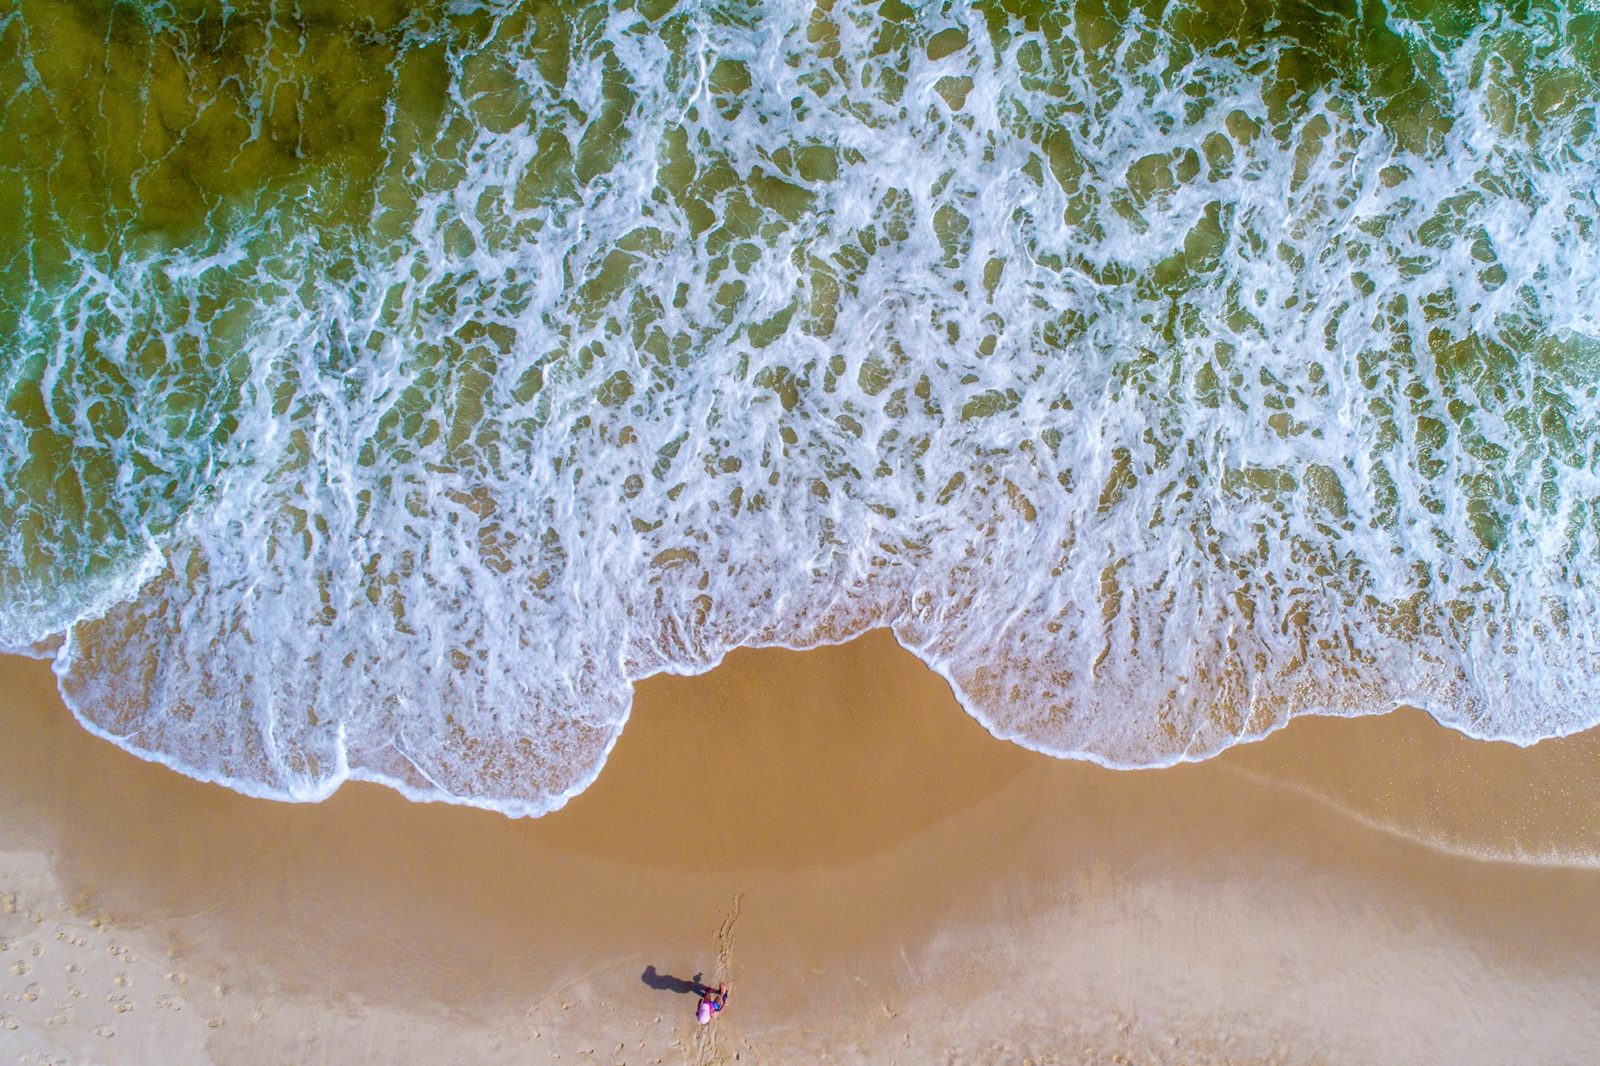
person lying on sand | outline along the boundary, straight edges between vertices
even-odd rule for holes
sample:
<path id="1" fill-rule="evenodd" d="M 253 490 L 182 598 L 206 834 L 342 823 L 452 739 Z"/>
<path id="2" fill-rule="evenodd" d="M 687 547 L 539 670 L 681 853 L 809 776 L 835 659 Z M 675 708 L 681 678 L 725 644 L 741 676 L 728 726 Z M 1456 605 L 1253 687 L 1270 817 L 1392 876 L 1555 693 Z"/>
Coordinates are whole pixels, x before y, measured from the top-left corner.
<path id="1" fill-rule="evenodd" d="M 698 1004 L 696 1013 L 697 1023 L 703 1025 L 708 1024 L 726 1005 L 730 990 L 726 982 L 721 982 L 716 990 L 705 988 Z"/>

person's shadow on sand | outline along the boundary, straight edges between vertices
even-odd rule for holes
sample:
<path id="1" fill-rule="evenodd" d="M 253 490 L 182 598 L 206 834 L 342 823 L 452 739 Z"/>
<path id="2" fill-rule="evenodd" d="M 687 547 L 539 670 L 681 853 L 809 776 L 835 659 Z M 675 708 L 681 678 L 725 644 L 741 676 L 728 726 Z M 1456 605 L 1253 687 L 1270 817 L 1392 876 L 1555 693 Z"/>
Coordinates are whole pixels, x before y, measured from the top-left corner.
<path id="1" fill-rule="evenodd" d="M 646 967 L 641 977 L 642 982 L 654 990 L 685 994 L 701 995 L 711 989 L 701 983 L 702 973 L 696 973 L 693 978 L 688 980 L 674 976 L 659 973 L 653 964 Z"/>

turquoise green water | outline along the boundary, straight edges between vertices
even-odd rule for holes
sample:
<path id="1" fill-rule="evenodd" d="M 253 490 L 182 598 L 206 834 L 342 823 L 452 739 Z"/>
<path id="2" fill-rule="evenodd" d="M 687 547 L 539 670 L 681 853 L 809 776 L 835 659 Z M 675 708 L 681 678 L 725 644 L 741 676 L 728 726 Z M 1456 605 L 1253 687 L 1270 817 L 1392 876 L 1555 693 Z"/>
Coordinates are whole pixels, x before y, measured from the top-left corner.
<path id="1" fill-rule="evenodd" d="M 590 779 L 625 717 L 633 678 L 706 667 L 737 644 L 812 644 L 881 623 L 954 683 L 968 708 L 998 734 L 1055 753 L 1135 766 L 1203 756 L 1308 710 L 1365 713 L 1410 700 L 1470 733 L 1528 740 L 1593 724 L 1589 691 L 1600 657 L 1589 584 L 1596 563 L 1597 165 L 1600 15 L 1557 4 L 928 4 L 168 4 L 11 2 L 0 8 L 0 201 L 18 205 L 0 232 L 0 511 L 10 532 L 0 563 L 0 640 L 19 646 L 64 631 L 63 690 L 84 719 L 134 750 L 249 791 L 311 799 L 354 773 L 425 796 L 540 811 Z"/>

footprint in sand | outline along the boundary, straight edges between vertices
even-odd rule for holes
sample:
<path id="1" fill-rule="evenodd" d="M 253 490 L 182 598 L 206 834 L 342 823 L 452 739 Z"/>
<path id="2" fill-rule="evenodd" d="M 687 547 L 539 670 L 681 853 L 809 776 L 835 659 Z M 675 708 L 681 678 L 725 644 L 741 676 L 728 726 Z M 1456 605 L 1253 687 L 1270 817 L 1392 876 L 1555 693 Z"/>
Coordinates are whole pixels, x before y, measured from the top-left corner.
<path id="1" fill-rule="evenodd" d="M 132 979 L 128 977 L 125 973 L 118 973 L 114 979 L 114 983 L 118 988 L 129 987 L 133 984 Z"/>
<path id="2" fill-rule="evenodd" d="M 96 1035 L 107 1038 L 111 1037 L 115 1035 L 115 1031 L 114 1027 L 106 1026 L 99 1026 L 93 1030 Z"/>
<path id="3" fill-rule="evenodd" d="M 12 974 L 18 976 L 25 976 L 31 973 L 31 965 L 25 961 L 19 961 L 8 968 Z"/>
<path id="4" fill-rule="evenodd" d="M 185 974 L 179 971 L 175 971 L 164 974 L 164 979 L 181 987 L 187 983 L 187 978 Z"/>

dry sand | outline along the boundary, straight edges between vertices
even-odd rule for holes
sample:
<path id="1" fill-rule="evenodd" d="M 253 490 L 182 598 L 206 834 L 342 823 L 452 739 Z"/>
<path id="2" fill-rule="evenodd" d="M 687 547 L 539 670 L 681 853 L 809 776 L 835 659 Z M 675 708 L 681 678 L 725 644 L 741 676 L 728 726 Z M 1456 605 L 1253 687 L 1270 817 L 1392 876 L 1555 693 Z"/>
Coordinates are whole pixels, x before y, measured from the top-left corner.
<path id="1" fill-rule="evenodd" d="M 1129 774 L 1051 760 L 994 740 L 959 710 L 945 684 L 881 633 L 815 652 L 741 651 L 703 678 L 657 678 L 640 686 L 634 716 L 598 782 L 561 812 L 533 822 L 406 800 L 373 785 L 349 785 L 324 805 L 298 806 L 251 800 L 138 761 L 79 729 L 56 697 L 47 663 L 6 658 L 0 686 L 0 1062 L 214 1063 L 811 1062 L 980 1062 L 1593 1063 L 1600 1036 L 1600 732 L 1521 749 L 1460 738 L 1414 710 L 1358 721 L 1311 719 L 1205 764 Z M 708 1031 L 694 1026 L 688 985 L 697 975 L 733 980 L 731 1007 Z"/>

